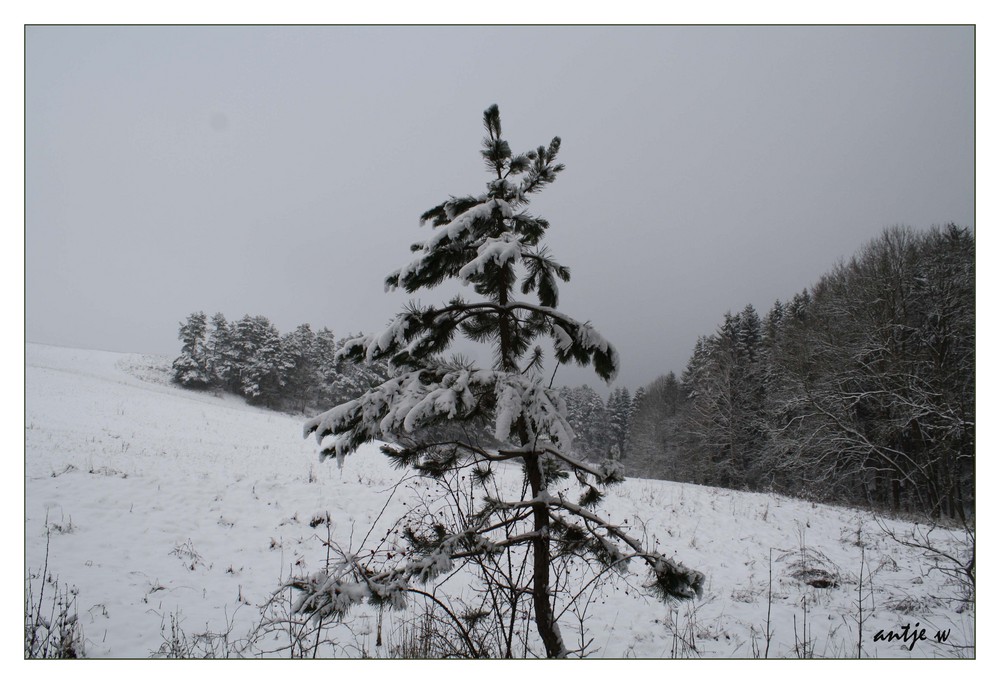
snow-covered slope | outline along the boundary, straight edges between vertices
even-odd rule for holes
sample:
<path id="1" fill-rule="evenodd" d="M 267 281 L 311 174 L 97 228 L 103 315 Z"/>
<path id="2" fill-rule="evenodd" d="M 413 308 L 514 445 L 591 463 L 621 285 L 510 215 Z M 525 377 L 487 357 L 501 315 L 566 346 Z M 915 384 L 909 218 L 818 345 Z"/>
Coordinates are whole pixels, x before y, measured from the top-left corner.
<path id="1" fill-rule="evenodd" d="M 179 636 L 192 643 L 197 633 L 226 634 L 234 644 L 261 623 L 262 609 L 284 579 L 320 569 L 326 556 L 327 514 L 331 542 L 343 549 L 357 550 L 370 529 L 380 534 L 399 518 L 421 485 L 412 481 L 397 488 L 388 507 L 383 506 L 403 474 L 392 469 L 374 445 L 347 458 L 342 471 L 332 462 L 318 463 L 316 442 L 302 439 L 303 418 L 252 408 L 236 398 L 189 391 L 171 386 L 166 359 L 31 345 L 26 346 L 25 483 L 26 576 L 37 576 L 47 560 L 49 575 L 74 588 L 88 657 L 144 657 L 176 650 Z M 613 520 L 626 521 L 633 534 L 656 541 L 656 547 L 708 576 L 702 600 L 665 606 L 640 591 L 644 575 L 616 581 L 594 596 L 588 608 L 585 637 L 597 657 L 750 657 L 767 649 L 769 657 L 795 657 L 807 639 L 815 656 L 856 657 L 858 650 L 858 617 L 863 618 L 861 646 L 867 657 L 953 657 L 974 655 L 974 609 L 958 610 L 957 589 L 927 556 L 887 538 L 870 514 L 778 497 L 655 481 L 631 480 L 612 491 L 602 508 Z M 340 657 L 389 655 L 388 644 L 377 645 L 378 615 L 361 609 L 319 654 Z M 874 640 L 876 633 L 919 623 L 928 638 L 915 644 Z M 275 632 L 257 640 L 247 653 L 261 655 L 288 645 Z M 818 589 L 795 577 L 803 569 L 826 572 L 836 585 Z M 930 539 L 959 552 L 960 535 L 937 529 Z M 387 644 L 404 616 L 383 616 Z M 579 625 L 566 623 L 562 630 L 569 644 L 579 641 Z M 276 600 L 264 612 L 277 617 L 288 603 Z M 771 641 L 765 643 L 769 589 Z M 932 638 L 940 630 L 951 630 L 944 644 Z M 913 525 L 891 523 L 904 535 Z M 863 577 L 859 612 L 858 574 Z"/>

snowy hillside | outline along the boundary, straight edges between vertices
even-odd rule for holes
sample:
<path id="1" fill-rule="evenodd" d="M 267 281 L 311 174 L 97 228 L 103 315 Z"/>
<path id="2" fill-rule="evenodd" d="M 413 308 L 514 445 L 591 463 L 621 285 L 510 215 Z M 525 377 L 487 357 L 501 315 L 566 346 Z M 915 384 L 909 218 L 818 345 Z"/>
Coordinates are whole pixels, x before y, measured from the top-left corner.
<path id="1" fill-rule="evenodd" d="M 288 655 L 289 635 L 261 626 L 263 619 L 287 617 L 288 591 L 269 601 L 284 579 L 319 570 L 328 554 L 327 536 L 335 549 L 357 550 L 368 535 L 383 535 L 428 485 L 393 470 L 374 445 L 348 458 L 340 471 L 334 462 L 318 463 L 316 442 L 302 438 L 303 418 L 256 409 L 235 398 L 179 389 L 170 385 L 167 359 L 31 345 L 26 346 L 25 475 L 25 571 L 37 594 L 45 564 L 52 579 L 73 589 L 87 657 L 142 657 L 213 650 L 218 656 L 239 646 L 246 655 Z M 974 657 L 974 609 L 957 601 L 959 589 L 928 555 L 889 539 L 869 513 L 776 497 L 656 481 L 631 480 L 613 490 L 601 507 L 665 553 L 708 576 L 703 599 L 664 606 L 642 592 L 643 572 L 610 583 L 591 597 L 584 626 L 594 657 L 697 658 L 795 657 L 805 651 L 817 657 L 857 657 L 859 616 L 865 657 Z M 390 657 L 405 638 L 415 614 L 358 610 L 317 653 L 329 657 Z M 889 643 L 874 636 L 919 623 L 926 640 Z M 960 555 L 962 535 L 935 529 L 930 540 Z M 568 618 L 561 626 L 568 645 L 581 642 L 580 623 Z M 906 536 L 914 526 L 899 521 L 891 526 Z M 940 631 L 949 633 L 943 644 L 932 638 Z M 770 597 L 770 639 L 766 642 Z"/>

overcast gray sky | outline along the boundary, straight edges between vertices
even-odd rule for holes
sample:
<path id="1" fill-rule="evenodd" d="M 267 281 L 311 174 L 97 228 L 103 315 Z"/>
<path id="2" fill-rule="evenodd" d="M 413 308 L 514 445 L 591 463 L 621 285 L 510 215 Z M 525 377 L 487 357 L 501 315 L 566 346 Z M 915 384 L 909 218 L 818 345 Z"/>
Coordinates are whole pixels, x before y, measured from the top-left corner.
<path id="1" fill-rule="evenodd" d="M 517 153 L 562 137 L 563 174 L 532 203 L 533 212 L 550 220 L 549 247 L 574 275 L 561 290 L 561 310 L 595 324 L 618 348 L 624 364 L 618 383 L 634 388 L 669 370 L 681 373 L 698 335 L 714 332 L 723 315 L 752 303 L 763 314 L 777 298 L 787 299 L 891 225 L 974 224 L 974 31 L 964 27 L 34 27 L 26 33 L 26 338 L 32 342 L 176 356 L 178 323 L 193 311 L 264 314 L 285 332 L 304 322 L 342 334 L 380 329 L 408 297 L 383 293 L 383 276 L 409 261 L 408 244 L 431 234 L 417 217 L 449 196 L 482 192 L 487 178 L 479 156 L 482 110 L 497 102 L 507 138 Z M 563 383 L 601 385 L 593 373 L 559 370 Z M 424 292 L 424 303 L 441 301 L 445 295 Z"/>

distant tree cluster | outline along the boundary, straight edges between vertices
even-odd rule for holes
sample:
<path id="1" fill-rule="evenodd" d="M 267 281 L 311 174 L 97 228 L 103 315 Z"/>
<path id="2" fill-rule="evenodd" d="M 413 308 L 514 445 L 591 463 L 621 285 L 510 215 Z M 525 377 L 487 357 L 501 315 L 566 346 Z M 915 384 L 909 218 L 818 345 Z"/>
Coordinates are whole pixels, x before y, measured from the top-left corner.
<path id="1" fill-rule="evenodd" d="M 559 391 L 567 407 L 567 420 L 574 432 L 572 451 L 577 456 L 596 461 L 612 458 L 616 460 L 625 458 L 633 408 L 632 399 L 628 388 L 620 387 L 612 390 L 606 403 L 596 391 L 587 384 L 576 388 L 564 387 Z"/>
<path id="2" fill-rule="evenodd" d="M 868 504 L 895 511 L 922 511 L 963 520 L 974 504 L 975 428 L 975 244 L 971 231 L 953 225 L 920 233 L 892 228 L 788 302 L 776 302 L 763 321 L 752 306 L 726 316 L 716 333 L 698 340 L 679 384 L 672 374 L 656 381 L 636 398 L 629 449 L 633 474 L 737 488 L 766 489 L 848 503 Z"/>
<path id="3" fill-rule="evenodd" d="M 222 313 L 217 313 L 209 320 L 204 312 L 191 313 L 180 327 L 178 336 L 182 344 L 181 354 L 173 363 L 173 380 L 184 387 L 234 392 L 253 403 L 268 407 L 303 411 L 344 401 L 384 381 L 388 376 L 385 362 L 359 363 L 337 360 L 335 355 L 345 340 L 338 342 L 331 331 L 325 327 L 315 333 L 308 324 L 301 325 L 291 332 L 283 335 L 265 316 L 246 316 L 230 324 Z"/>
<path id="4" fill-rule="evenodd" d="M 692 481 L 680 476 L 679 441 L 678 437 L 679 413 L 684 399 L 680 384 L 673 372 L 658 378 L 648 385 L 637 389 L 634 395 L 631 422 L 626 451 L 628 456 L 627 471 L 630 475 L 658 479 L 672 479 L 682 481 Z"/>

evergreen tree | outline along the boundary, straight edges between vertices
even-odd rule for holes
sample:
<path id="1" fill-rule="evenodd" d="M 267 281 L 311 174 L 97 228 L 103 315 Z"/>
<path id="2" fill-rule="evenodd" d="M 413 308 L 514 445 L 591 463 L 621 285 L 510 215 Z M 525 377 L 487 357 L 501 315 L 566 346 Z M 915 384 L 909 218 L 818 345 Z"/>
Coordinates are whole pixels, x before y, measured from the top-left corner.
<path id="1" fill-rule="evenodd" d="M 337 403 L 341 403 L 362 394 L 384 382 L 391 377 L 387 361 L 383 359 L 362 359 L 355 361 L 343 357 L 336 360 L 335 368 L 334 381 L 330 389 Z M 336 345 L 336 351 L 343 349 L 350 339 L 356 339 L 358 335 L 338 341 Z"/>
<path id="2" fill-rule="evenodd" d="M 654 572 L 653 586 L 665 596 L 690 597 L 700 593 L 704 576 L 643 547 L 618 526 L 604 521 L 588 508 L 600 498 L 599 487 L 622 479 L 618 464 L 591 465 L 570 456 L 572 430 L 565 416 L 565 404 L 541 373 L 545 353 L 535 340 L 551 338 L 556 361 L 591 364 L 599 376 L 609 382 L 619 369 L 616 351 L 593 327 L 558 312 L 558 281 L 569 281 L 569 269 L 557 263 L 541 242 L 549 223 L 524 211 L 531 196 L 552 182 L 563 167 L 555 162 L 561 140 L 516 156 L 502 136 L 498 109 L 494 105 L 483 114 L 487 135 L 481 155 L 491 176 L 485 195 L 451 198 L 421 216 L 437 229 L 432 237 L 411 247 L 417 258 L 385 279 L 387 287 L 413 292 L 454 279 L 472 287 L 480 299 L 472 303 L 459 296 L 443 307 L 411 304 L 382 333 L 349 341 L 340 352 L 345 359 L 387 359 L 397 376 L 306 423 L 307 433 L 316 432 L 324 454 L 341 458 L 375 438 L 394 444 L 383 449 L 393 461 L 433 477 L 444 477 L 455 468 L 468 468 L 470 486 L 485 487 L 497 462 L 515 460 L 522 464 L 527 499 L 467 496 L 478 508 L 463 512 L 454 526 L 442 521 L 409 533 L 412 555 L 403 564 L 382 572 L 352 564 L 331 576 L 323 573 L 294 583 L 302 592 L 295 608 L 318 615 L 343 614 L 353 602 L 366 599 L 399 605 L 408 582 L 425 582 L 474 557 L 485 563 L 505 549 L 527 547 L 531 556 L 530 586 L 492 587 L 510 592 L 513 602 L 530 595 L 536 628 L 549 658 L 568 654 L 556 622 L 553 560 L 566 553 L 589 557 L 618 569 L 630 556 L 644 560 Z M 428 445 L 413 438 L 421 429 L 446 421 L 491 420 L 500 449 L 490 449 L 456 440 Z M 463 360 L 441 358 L 458 333 L 493 348 L 493 367 L 482 370 Z M 572 471 L 583 486 L 583 497 L 577 504 L 551 492 L 549 487 Z M 536 301 L 516 297 L 531 294 Z"/>
<path id="3" fill-rule="evenodd" d="M 233 337 L 239 392 L 250 401 L 273 407 L 277 405 L 281 397 L 288 373 L 292 367 L 292 363 L 282 348 L 280 333 L 266 317 L 246 315 L 234 325 Z"/>
<path id="4" fill-rule="evenodd" d="M 625 459 L 627 455 L 628 440 L 631 427 L 632 411 L 632 398 L 629 391 L 626 387 L 619 387 L 612 391 L 609 397 L 607 406 L 609 417 L 612 445 L 617 448 L 620 458 Z"/>
<path id="5" fill-rule="evenodd" d="M 634 412 L 630 419 L 629 472 L 637 476 L 662 479 L 676 479 L 678 464 L 678 411 L 682 400 L 680 387 L 675 375 L 671 372 L 636 391 Z"/>
<path id="6" fill-rule="evenodd" d="M 217 388 L 238 391 L 237 367 L 233 344 L 233 335 L 231 327 L 222 313 L 215 313 L 211 320 L 211 328 L 207 342 L 208 368 L 212 383 Z"/>
<path id="7" fill-rule="evenodd" d="M 630 413 L 628 442 L 625 451 L 629 458 L 629 470 L 631 475 L 641 475 L 646 474 L 644 469 L 638 465 L 655 453 L 655 447 L 652 430 L 649 424 L 647 408 L 646 387 L 638 387 L 633 396 Z"/>
<path id="8" fill-rule="evenodd" d="M 685 436 L 686 460 L 691 461 L 691 469 L 701 483 L 733 487 L 755 486 L 762 476 L 761 462 L 764 452 L 766 418 L 765 413 L 762 376 L 758 359 L 762 340 L 760 319 L 752 306 L 748 305 L 740 314 L 726 313 L 722 324 L 714 336 L 699 339 L 684 376 L 684 383 L 690 400 L 689 409 L 685 412 L 682 430 Z"/>
<path id="9" fill-rule="evenodd" d="M 737 315 L 727 314 L 716 334 L 698 339 L 682 379 L 687 398 L 683 413 L 684 461 L 692 470 L 679 476 L 701 483 L 775 490 L 829 500 L 966 520 L 974 502 L 975 320 L 974 235 L 952 225 L 920 234 L 908 229 L 891 228 L 786 303 L 776 302 L 762 322 L 750 305 Z"/>
<path id="10" fill-rule="evenodd" d="M 181 324 L 178 335 L 182 343 L 181 355 L 175 359 L 172 365 L 174 381 L 185 387 L 194 388 L 204 388 L 210 384 L 210 380 L 205 343 L 206 327 L 206 316 L 202 311 L 190 315 L 185 323 Z"/>
<path id="11" fill-rule="evenodd" d="M 633 419 L 638 412 L 640 407 L 644 401 L 646 392 L 645 387 L 639 387 L 634 394 L 632 399 L 630 411 L 630 418 Z"/>
<path id="12" fill-rule="evenodd" d="M 298 409 L 304 412 L 317 393 L 316 379 L 317 381 L 316 336 L 308 324 L 303 324 L 281 338 L 281 345 L 283 357 L 283 365 L 287 367 L 283 384 L 285 389 L 281 396 Z"/>
<path id="13" fill-rule="evenodd" d="M 611 444 L 610 422 L 608 412 L 599 394 L 592 388 L 586 385 L 575 388 L 564 387 L 561 392 L 567 407 L 566 417 L 574 433 L 573 453 L 578 456 L 598 461 L 607 458 Z"/>
<path id="14" fill-rule="evenodd" d="M 774 349 L 778 342 L 783 326 L 786 314 L 786 307 L 780 300 L 776 300 L 768 314 L 763 326 L 762 333 L 762 346 L 768 349 Z"/>
<path id="15" fill-rule="evenodd" d="M 334 389 L 338 378 L 338 362 L 336 355 L 338 348 L 337 341 L 332 331 L 324 326 L 316 335 L 313 348 L 315 357 L 314 370 L 316 376 L 314 380 L 317 401 L 322 405 L 337 405 L 350 398 L 342 396 Z"/>

